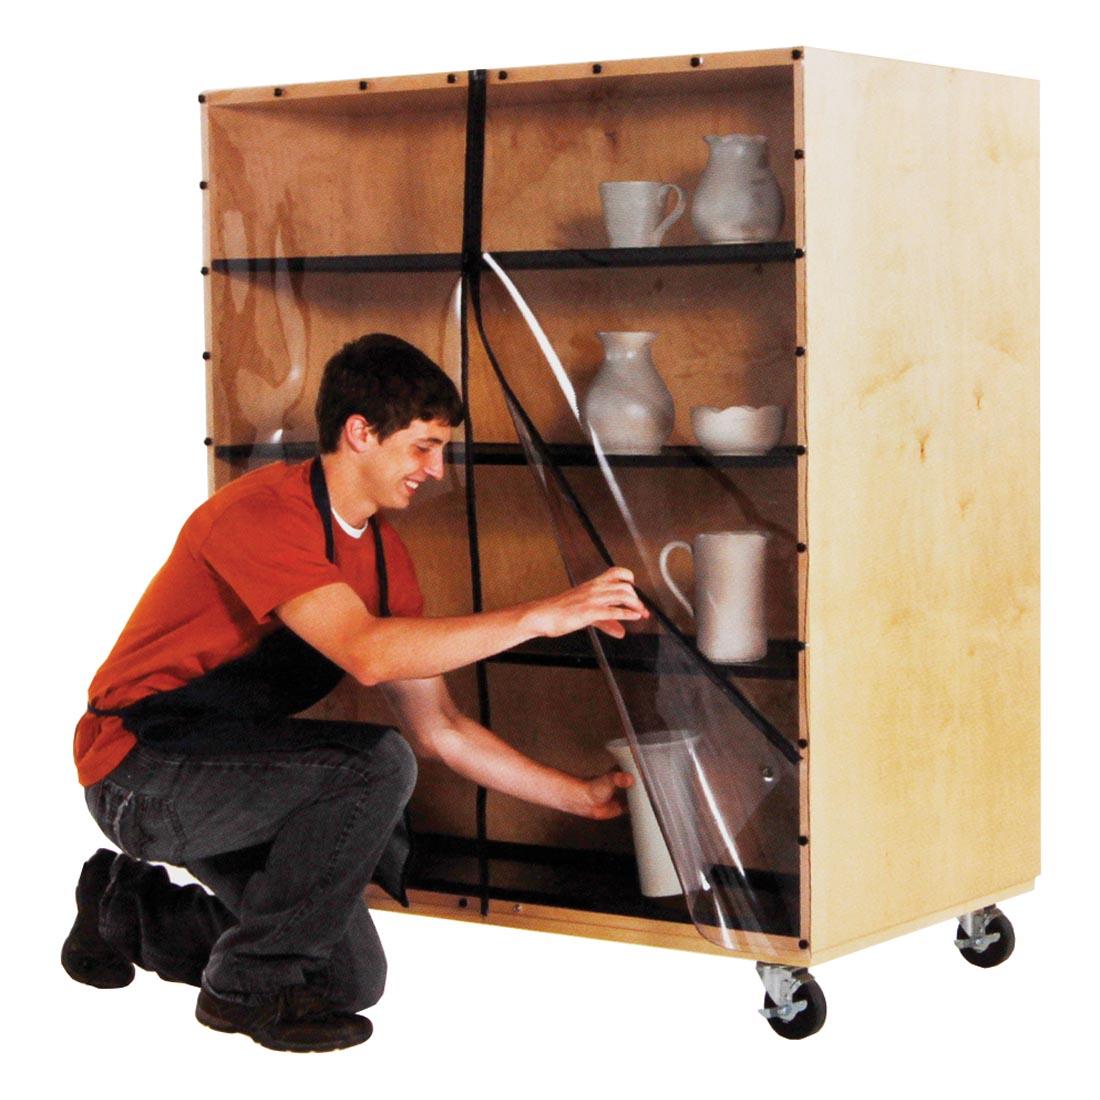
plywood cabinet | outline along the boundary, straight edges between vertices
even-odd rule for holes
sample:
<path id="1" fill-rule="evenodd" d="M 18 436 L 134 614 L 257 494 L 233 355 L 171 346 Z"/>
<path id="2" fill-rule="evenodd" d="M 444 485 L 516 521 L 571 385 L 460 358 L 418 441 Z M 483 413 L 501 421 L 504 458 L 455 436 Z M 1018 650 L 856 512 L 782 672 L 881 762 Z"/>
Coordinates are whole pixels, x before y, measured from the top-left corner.
<path id="1" fill-rule="evenodd" d="M 810 49 L 780 50 L 213 92 L 203 96 L 211 487 L 256 464 L 313 453 L 312 407 L 323 362 L 342 343 L 368 331 L 394 331 L 434 357 L 468 393 L 471 416 L 441 484 L 396 520 L 417 561 L 430 615 L 457 614 L 545 595 L 568 582 L 546 510 L 528 470 L 485 341 L 516 386 L 528 414 L 584 498 L 588 440 L 556 407 L 531 336 L 485 273 L 488 252 L 529 304 L 577 393 L 585 392 L 603 355 L 597 331 L 654 330 L 654 359 L 677 406 L 675 430 L 661 456 L 620 469 L 621 483 L 647 505 L 623 555 L 654 555 L 666 541 L 733 525 L 768 531 L 767 658 L 725 671 L 786 741 L 793 762 L 782 794 L 763 800 L 738 849 L 771 884 L 774 905 L 756 928 L 730 929 L 720 947 L 698 931 L 683 900 L 640 896 L 628 822 L 594 823 L 527 806 L 425 765 L 412 808 L 421 843 L 411 895 L 416 912 L 738 955 L 793 969 L 926 924 L 972 912 L 1030 887 L 1038 873 L 1038 405 L 1037 84 L 1024 80 Z M 584 636 L 525 646 L 449 678 L 458 702 L 533 756 L 580 775 L 610 765 L 603 743 L 621 732 L 615 704 Z M 774 242 L 710 246 L 683 216 L 654 249 L 608 249 L 597 185 L 608 178 L 674 181 L 692 196 L 707 160 L 706 134 L 762 133 L 786 213 Z M 707 461 L 690 430 L 693 405 L 780 405 L 787 413 L 781 443 L 760 459 Z M 645 631 L 617 656 L 620 691 L 643 697 L 659 663 Z M 316 713 L 387 721 L 376 694 L 345 684 Z M 590 517 L 616 555 L 616 523 L 593 493 Z M 661 593 L 671 626 L 690 636 L 691 620 Z"/>

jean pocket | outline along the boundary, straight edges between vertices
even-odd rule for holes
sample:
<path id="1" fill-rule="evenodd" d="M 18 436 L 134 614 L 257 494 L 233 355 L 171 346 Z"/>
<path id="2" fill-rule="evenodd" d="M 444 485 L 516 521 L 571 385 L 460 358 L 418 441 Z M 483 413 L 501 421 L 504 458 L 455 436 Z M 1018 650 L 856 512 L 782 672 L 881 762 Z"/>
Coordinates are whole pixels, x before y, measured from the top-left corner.
<path id="1" fill-rule="evenodd" d="M 182 857 L 183 838 L 179 820 L 171 803 L 166 800 L 126 788 L 105 778 L 89 789 L 87 795 L 89 809 L 102 830 L 123 852 L 137 859 L 178 864 Z"/>

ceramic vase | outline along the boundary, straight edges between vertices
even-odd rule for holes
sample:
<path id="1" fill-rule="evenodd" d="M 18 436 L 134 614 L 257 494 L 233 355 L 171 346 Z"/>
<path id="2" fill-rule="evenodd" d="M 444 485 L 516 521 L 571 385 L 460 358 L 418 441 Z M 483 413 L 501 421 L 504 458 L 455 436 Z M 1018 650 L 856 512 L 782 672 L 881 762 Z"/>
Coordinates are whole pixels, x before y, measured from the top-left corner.
<path id="1" fill-rule="evenodd" d="M 582 413 L 585 428 L 591 438 L 606 454 L 657 455 L 673 431 L 674 408 L 671 394 L 655 368 L 650 348 L 658 333 L 652 332 L 599 332 L 598 336 L 604 345 L 605 355 L 595 378 L 584 397 Z"/>
<path id="2" fill-rule="evenodd" d="M 641 892 L 645 897 L 665 897 L 684 893 L 676 868 L 630 746 L 624 737 L 607 743 L 606 747 L 622 770 L 632 775 L 636 782 L 626 791 Z M 674 830 L 678 821 L 693 822 L 696 818 L 696 801 L 693 795 L 693 776 L 696 770 L 694 753 L 699 736 L 690 730 L 661 730 L 638 734 L 635 743 L 659 799 L 676 814 L 666 825 Z"/>
<path id="3" fill-rule="evenodd" d="M 776 239 L 783 222 L 784 208 L 780 188 L 767 163 L 767 139 L 761 135 L 732 134 L 704 138 L 709 147 L 709 158 L 693 200 L 691 215 L 693 224 L 699 235 L 709 243 L 750 243 Z"/>

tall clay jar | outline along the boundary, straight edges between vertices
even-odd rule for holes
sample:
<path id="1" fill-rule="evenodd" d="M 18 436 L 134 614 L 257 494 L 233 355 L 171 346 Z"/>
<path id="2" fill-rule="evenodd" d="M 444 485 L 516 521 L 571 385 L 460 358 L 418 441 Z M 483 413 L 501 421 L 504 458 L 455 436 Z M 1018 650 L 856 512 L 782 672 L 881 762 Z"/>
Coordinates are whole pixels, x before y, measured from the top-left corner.
<path id="1" fill-rule="evenodd" d="M 784 205 L 779 185 L 767 162 L 767 138 L 761 135 L 732 134 L 723 136 L 707 136 L 705 140 L 709 147 L 709 159 L 694 196 L 691 214 L 693 225 L 701 237 L 709 243 L 748 243 L 776 240 L 783 222 Z"/>
<path id="2" fill-rule="evenodd" d="M 654 366 L 650 348 L 658 333 L 653 332 L 598 332 L 604 347 L 604 359 L 583 400 L 582 415 L 586 431 L 606 454 L 657 455 L 673 431 L 674 409 L 672 396 Z"/>

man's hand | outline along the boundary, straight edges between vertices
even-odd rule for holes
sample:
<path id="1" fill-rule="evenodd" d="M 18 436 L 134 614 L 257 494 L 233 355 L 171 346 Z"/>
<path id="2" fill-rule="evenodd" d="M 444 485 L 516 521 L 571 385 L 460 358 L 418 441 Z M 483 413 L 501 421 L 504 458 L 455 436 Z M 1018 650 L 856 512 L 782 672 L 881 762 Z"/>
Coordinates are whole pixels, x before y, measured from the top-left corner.
<path id="1" fill-rule="evenodd" d="M 608 771 L 592 778 L 582 781 L 582 792 L 580 805 L 573 811 L 579 815 L 598 820 L 604 820 L 618 817 L 626 811 L 624 790 L 634 785 L 634 778 L 628 773 L 613 768 Z"/>
<path id="2" fill-rule="evenodd" d="M 624 567 L 612 567 L 592 580 L 571 588 L 556 596 L 537 601 L 531 608 L 529 625 L 539 636 L 556 637 L 593 625 L 616 639 L 625 637 L 625 630 L 620 621 L 633 621 L 648 618 L 649 614 L 633 588 L 633 573 Z"/>

